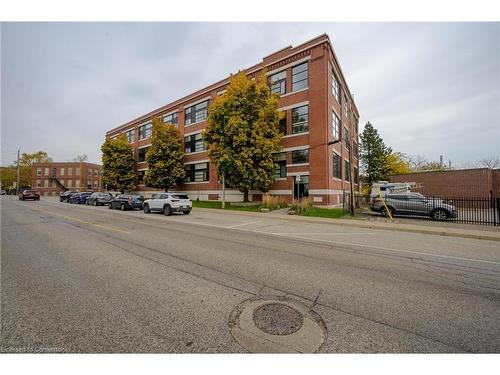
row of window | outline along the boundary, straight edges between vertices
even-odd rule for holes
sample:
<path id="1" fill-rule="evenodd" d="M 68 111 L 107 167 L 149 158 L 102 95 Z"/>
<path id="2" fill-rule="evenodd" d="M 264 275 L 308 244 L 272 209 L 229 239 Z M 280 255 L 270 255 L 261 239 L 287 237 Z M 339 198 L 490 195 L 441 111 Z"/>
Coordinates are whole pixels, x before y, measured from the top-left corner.
<path id="1" fill-rule="evenodd" d="M 338 78 L 334 71 L 332 69 L 332 92 L 334 97 L 339 104 L 340 104 L 340 83 Z M 349 112 L 349 105 L 348 100 L 346 95 L 344 95 L 343 98 L 343 106 L 344 116 L 347 117 Z M 358 134 L 359 120 L 358 118 L 355 118 L 354 125 L 356 133 L 357 134 Z"/>
<path id="2" fill-rule="evenodd" d="M 185 182 L 205 182 L 209 181 L 209 162 L 200 162 L 202 163 L 188 164 L 184 166 L 186 174 Z M 138 172 L 138 183 L 139 185 L 144 183 L 145 170 Z"/>
<path id="3" fill-rule="evenodd" d="M 60 181 L 62 185 L 63 185 L 67 188 L 79 188 L 80 186 L 80 180 L 74 180 L 75 182 L 73 187 L 73 180 L 71 179 L 66 180 L 62 179 Z M 99 187 L 99 180 L 87 180 L 87 187 L 88 189 L 97 188 Z M 55 181 L 52 181 L 50 184 L 48 179 L 44 179 L 43 186 L 45 188 L 57 188 L 57 185 Z M 42 180 L 38 179 L 35 182 L 35 187 L 40 188 L 42 187 Z"/>
<path id="4" fill-rule="evenodd" d="M 291 72 L 292 92 L 298 91 L 304 89 L 308 88 L 308 62 L 292 67 Z M 287 70 L 282 71 L 269 76 L 269 83 L 272 93 L 276 93 L 282 95 L 286 93 L 286 80 Z"/>
<path id="5" fill-rule="evenodd" d="M 343 178 L 342 171 L 342 160 L 339 154 L 333 153 L 333 177 L 338 179 L 342 179 Z M 350 180 L 350 174 L 349 172 L 350 164 L 348 160 L 344 160 L 344 169 L 345 173 L 344 180 L 349 182 Z M 358 171 L 356 167 L 355 166 L 353 171 L 354 181 L 357 185 L 359 177 L 358 175 Z"/>
<path id="6" fill-rule="evenodd" d="M 80 176 L 80 168 L 64 167 L 56 168 L 58 167 L 53 167 L 51 176 L 56 177 L 57 175 L 62 176 L 72 176 L 73 174 L 73 168 L 75 171 L 75 176 Z M 49 176 L 50 172 L 50 168 L 46 167 L 44 168 L 37 168 L 36 171 L 36 176 L 42 176 L 43 171 L 45 176 Z M 89 168 L 87 173 L 89 177 L 93 176 L 98 177 L 99 175 L 99 170 L 97 169 L 93 169 Z M 57 172 L 59 169 L 59 175 Z"/>

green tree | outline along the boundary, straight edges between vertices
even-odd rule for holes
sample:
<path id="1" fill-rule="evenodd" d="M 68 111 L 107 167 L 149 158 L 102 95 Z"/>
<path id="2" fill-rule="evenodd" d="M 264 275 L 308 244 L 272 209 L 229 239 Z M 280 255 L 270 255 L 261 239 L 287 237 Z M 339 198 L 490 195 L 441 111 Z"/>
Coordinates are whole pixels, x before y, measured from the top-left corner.
<path id="1" fill-rule="evenodd" d="M 393 175 L 410 173 L 411 169 L 406 157 L 403 153 L 397 152 L 393 152 L 386 156 L 385 169 L 387 172 L 388 176 L 393 176 Z"/>
<path id="2" fill-rule="evenodd" d="M 48 153 L 42 150 L 32 153 L 21 153 L 19 160 L 20 187 L 31 186 L 32 170 L 32 166 L 34 163 L 38 163 L 53 162 L 52 158 L 48 156 Z M 17 170 L 17 160 L 15 160 L 9 168 L 15 171 L 14 174 L 15 174 L 14 181 L 18 180 L 16 176 Z"/>
<path id="3" fill-rule="evenodd" d="M 107 138 L 101 147 L 102 155 L 102 181 L 103 185 L 107 185 L 107 189 L 117 189 L 123 193 L 126 190 L 131 190 L 135 188 L 135 180 L 136 176 L 134 171 L 135 161 L 131 144 L 128 141 L 124 133 L 115 138 Z"/>
<path id="4" fill-rule="evenodd" d="M 361 135 L 360 136 L 360 153 L 361 171 L 365 176 L 369 185 L 371 186 L 373 182 L 380 180 L 386 180 L 389 176 L 389 171 L 387 161 L 388 156 L 392 153 L 392 149 L 386 146 L 377 131 L 370 122 L 367 122 Z"/>
<path id="5" fill-rule="evenodd" d="M 250 189 L 266 192 L 274 181 L 274 173 L 277 166 L 272 155 L 280 150 L 281 135 L 279 129 L 278 95 L 272 95 L 263 74 L 254 79 L 249 79 L 243 71 L 232 77 L 225 93 L 214 100 L 210 106 L 206 129 L 203 133 L 203 138 L 208 150 L 208 154 L 212 162 L 216 165 L 218 176 L 224 176 L 227 186 L 235 188 L 244 193 L 244 201 L 248 202 L 248 193 Z"/>
<path id="6" fill-rule="evenodd" d="M 161 188 L 167 191 L 183 181 L 185 176 L 185 172 L 182 161 L 184 154 L 181 149 L 181 144 L 179 131 L 174 125 L 168 124 L 164 124 L 162 118 L 152 118 L 152 127 L 151 146 L 146 154 L 146 160 L 148 163 L 148 169 L 145 175 L 145 184 L 152 187 Z"/>

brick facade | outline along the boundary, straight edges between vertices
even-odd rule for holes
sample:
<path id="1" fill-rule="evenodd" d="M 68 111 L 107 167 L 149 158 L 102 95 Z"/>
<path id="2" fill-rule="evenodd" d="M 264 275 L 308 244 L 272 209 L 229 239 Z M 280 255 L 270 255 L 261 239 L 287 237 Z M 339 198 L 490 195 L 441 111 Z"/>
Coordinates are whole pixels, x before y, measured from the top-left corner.
<path id="1" fill-rule="evenodd" d="M 82 191 L 98 191 L 102 190 L 101 183 L 101 166 L 96 164 L 81 162 L 53 162 L 51 163 L 34 163 L 32 167 L 32 189 L 39 191 L 41 195 L 57 195 L 64 190 L 62 186 L 69 190 Z"/>
<path id="2" fill-rule="evenodd" d="M 413 173 L 393 176 L 390 182 L 415 182 L 423 185 L 422 187 L 411 190 L 421 192 L 425 196 L 458 197 L 490 197 L 490 190 L 495 197 L 500 197 L 500 169 L 493 170 L 486 168 L 470 169 Z"/>
<path id="3" fill-rule="evenodd" d="M 285 76 L 282 86 L 277 85 L 281 92 L 280 109 L 286 113 L 286 132 L 282 142 L 284 155 L 282 162 L 286 170 L 271 187 L 270 194 L 283 196 L 290 200 L 297 193 L 296 176 L 300 175 L 301 185 L 298 190 L 311 196 L 316 204 L 333 205 L 341 203 L 343 190 L 349 190 L 349 183 L 346 178 L 349 155 L 347 147 L 352 141 L 357 151 L 358 137 L 358 112 L 336 57 L 329 37 L 325 34 L 295 47 L 287 47 L 263 58 L 262 62 L 244 70 L 250 77 L 254 77 L 265 69 L 268 77 Z M 203 112 L 197 112 L 195 105 L 212 100 L 223 93 L 230 80 L 225 79 L 138 118 L 107 132 L 105 137 L 112 137 L 129 132 L 137 163 L 138 191 L 146 194 L 154 190 L 143 185 L 141 176 L 147 168 L 147 163 L 142 161 L 144 150 L 150 143 L 147 127 L 153 116 L 168 116 L 166 121 L 172 121 L 172 115 L 176 117 L 176 124 L 185 143 L 193 140 L 207 126 Z M 193 199 L 212 200 L 219 199 L 222 191 L 215 169 L 204 150 L 198 150 L 199 143 L 193 145 L 194 152 L 186 154 L 184 160 L 186 168 L 190 170 L 190 178 L 175 190 L 186 192 Z M 293 123 L 299 113 L 307 113 L 307 131 L 296 132 Z M 242 200 L 242 193 L 236 190 L 226 189 L 226 196 L 229 201 Z M 335 177 L 333 171 L 333 160 L 334 154 L 339 156 L 336 160 L 340 167 L 339 179 Z M 352 156 L 356 181 L 359 168 L 356 152 Z M 339 131 L 333 131 L 334 112 L 338 118 Z M 309 154 L 308 162 L 300 162 L 302 155 L 307 148 Z M 258 199 L 262 193 L 250 191 L 250 198 Z M 202 168 L 206 165 L 201 163 L 208 163 L 208 180 Z M 337 139 L 334 134 L 339 134 L 341 143 L 327 144 Z M 334 80 L 339 84 L 334 86 Z M 359 190 L 357 182 L 355 188 Z"/>

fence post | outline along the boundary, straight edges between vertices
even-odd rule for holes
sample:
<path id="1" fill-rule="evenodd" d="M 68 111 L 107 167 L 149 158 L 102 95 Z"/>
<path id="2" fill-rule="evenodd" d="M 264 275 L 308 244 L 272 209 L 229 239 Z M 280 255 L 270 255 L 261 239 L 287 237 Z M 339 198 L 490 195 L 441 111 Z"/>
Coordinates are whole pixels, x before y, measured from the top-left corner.
<path id="1" fill-rule="evenodd" d="M 496 201 L 496 207 L 495 222 L 495 226 L 500 224 L 497 220 L 497 214 L 500 221 L 500 197 L 499 197 L 495 199 Z"/>

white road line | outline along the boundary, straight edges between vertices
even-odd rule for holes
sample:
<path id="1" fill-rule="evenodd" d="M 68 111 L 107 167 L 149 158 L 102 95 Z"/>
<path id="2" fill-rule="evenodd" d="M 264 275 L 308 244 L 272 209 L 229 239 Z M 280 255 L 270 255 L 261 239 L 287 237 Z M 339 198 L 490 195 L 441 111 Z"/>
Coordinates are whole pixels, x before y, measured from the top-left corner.
<path id="1" fill-rule="evenodd" d="M 252 221 L 254 222 L 249 222 L 238 224 L 231 226 L 225 228 L 233 229 L 234 228 L 243 226 L 248 225 L 259 223 L 262 221 Z"/>
<path id="2" fill-rule="evenodd" d="M 396 252 L 408 253 L 428 256 L 460 260 L 468 261 L 473 262 L 478 262 L 491 264 L 500 265 L 500 262 L 469 258 L 459 257 L 429 253 L 413 251 L 382 247 L 377 246 L 346 242 L 325 240 L 308 238 L 301 237 L 297 237 L 289 234 L 288 236 L 280 235 L 279 234 L 262 231 L 252 230 L 247 230 L 252 232 L 266 234 L 271 234 L 276 235 L 280 237 L 287 237 L 299 239 L 319 241 L 328 243 L 332 244 L 336 244 L 362 247 L 382 250 Z"/>

